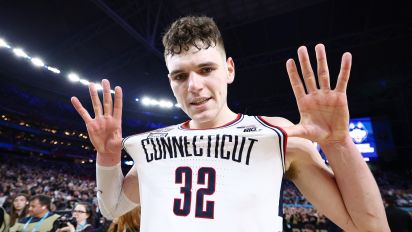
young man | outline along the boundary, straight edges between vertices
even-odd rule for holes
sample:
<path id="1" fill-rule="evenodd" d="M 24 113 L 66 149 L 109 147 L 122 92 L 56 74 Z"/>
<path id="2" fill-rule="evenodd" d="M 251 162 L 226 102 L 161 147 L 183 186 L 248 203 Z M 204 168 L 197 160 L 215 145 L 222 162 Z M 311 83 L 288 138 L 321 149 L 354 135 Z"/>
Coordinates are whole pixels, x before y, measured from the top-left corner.
<path id="1" fill-rule="evenodd" d="M 315 46 L 318 68 L 319 90 L 305 46 L 297 49 L 305 86 L 301 81 L 294 61 L 290 59 L 285 63 L 301 116 L 300 124 L 295 125 L 281 117 L 258 117 L 236 114 L 227 107 L 227 85 L 234 81 L 235 67 L 233 59 L 226 57 L 223 41 L 219 31 L 213 20 L 206 17 L 184 17 L 174 22 L 164 36 L 165 58 L 171 88 L 182 109 L 192 119 L 184 123 L 123 139 L 123 147 L 134 159 L 135 165 L 124 178 L 120 166 L 122 143 L 121 123 L 122 109 L 122 92 L 120 87 L 115 88 L 114 105 L 110 93 L 110 86 L 108 80 L 103 80 L 103 108 L 94 85 L 90 85 L 90 93 L 96 118 L 92 118 L 76 97 L 72 97 L 72 103 L 86 124 L 90 138 L 97 151 L 97 180 L 99 205 L 105 217 L 117 217 L 141 203 L 142 210 L 141 231 L 282 231 L 281 182 L 284 173 L 292 180 L 315 207 L 346 231 L 389 231 L 381 198 L 376 182 L 348 133 L 349 116 L 346 93 L 351 65 L 351 54 L 347 53 L 343 55 L 336 88 L 331 89 L 324 45 Z M 332 169 L 326 167 L 311 141 L 318 142 L 326 154 Z"/>

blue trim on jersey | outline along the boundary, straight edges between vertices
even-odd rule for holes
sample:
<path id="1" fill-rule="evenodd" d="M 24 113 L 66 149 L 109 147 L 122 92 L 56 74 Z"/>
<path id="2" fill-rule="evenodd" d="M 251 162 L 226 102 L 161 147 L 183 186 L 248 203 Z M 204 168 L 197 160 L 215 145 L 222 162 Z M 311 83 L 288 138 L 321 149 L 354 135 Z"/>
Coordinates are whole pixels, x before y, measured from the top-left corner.
<path id="1" fill-rule="evenodd" d="M 285 167 L 285 154 L 286 148 L 284 143 L 286 138 L 287 138 L 287 134 L 279 127 L 274 126 L 269 124 L 266 122 L 259 116 L 254 116 L 257 121 L 261 124 L 267 128 L 272 129 L 278 135 L 279 141 L 279 146 L 281 155 L 281 159 L 282 163 L 283 172 L 284 174 L 286 170 Z"/>

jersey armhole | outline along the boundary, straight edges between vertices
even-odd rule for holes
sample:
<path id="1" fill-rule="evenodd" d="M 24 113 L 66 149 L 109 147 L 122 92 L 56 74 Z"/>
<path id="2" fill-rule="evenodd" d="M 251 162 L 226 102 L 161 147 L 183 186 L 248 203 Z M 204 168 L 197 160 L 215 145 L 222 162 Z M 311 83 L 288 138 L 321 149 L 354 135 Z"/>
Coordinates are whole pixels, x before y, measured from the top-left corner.
<path id="1" fill-rule="evenodd" d="M 261 116 L 255 116 L 256 120 L 264 126 L 270 129 L 271 129 L 278 135 L 279 139 L 279 146 L 282 159 L 282 165 L 284 174 L 286 170 L 285 162 L 286 156 L 287 142 L 288 136 L 285 130 L 278 126 L 276 126 L 272 124 L 266 120 Z"/>

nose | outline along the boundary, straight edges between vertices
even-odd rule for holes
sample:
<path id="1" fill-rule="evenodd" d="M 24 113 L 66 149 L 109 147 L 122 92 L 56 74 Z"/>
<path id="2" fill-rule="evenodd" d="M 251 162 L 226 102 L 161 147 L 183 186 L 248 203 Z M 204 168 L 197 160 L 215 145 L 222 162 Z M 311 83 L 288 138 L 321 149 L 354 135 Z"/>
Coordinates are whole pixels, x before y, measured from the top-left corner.
<path id="1" fill-rule="evenodd" d="M 203 77 L 197 74 L 192 72 L 189 77 L 188 82 L 188 90 L 189 92 L 193 92 L 195 93 L 201 91 L 203 87 Z"/>

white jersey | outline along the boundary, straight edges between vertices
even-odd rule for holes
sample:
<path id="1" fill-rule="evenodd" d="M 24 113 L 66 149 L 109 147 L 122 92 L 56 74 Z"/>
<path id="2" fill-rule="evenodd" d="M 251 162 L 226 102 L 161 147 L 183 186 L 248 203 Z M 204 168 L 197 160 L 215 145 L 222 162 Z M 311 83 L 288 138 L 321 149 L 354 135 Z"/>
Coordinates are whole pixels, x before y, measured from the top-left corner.
<path id="1" fill-rule="evenodd" d="M 273 232 L 282 231 L 281 184 L 285 166 L 284 159 L 287 137 L 286 133 L 279 128 L 271 125 L 259 117 L 243 115 L 239 114 L 237 119 L 219 128 L 197 130 L 193 129 L 187 129 L 187 122 L 182 124 L 128 137 L 123 142 L 124 149 L 131 155 L 135 162 L 138 172 L 141 207 L 141 231 L 148 232 L 170 231 L 183 232 L 199 232 L 222 231 L 229 232 L 254 231 Z"/>

